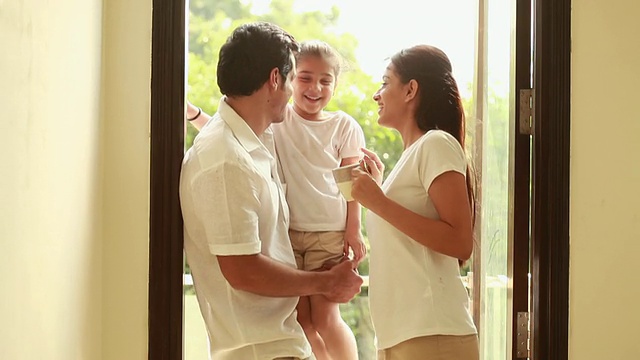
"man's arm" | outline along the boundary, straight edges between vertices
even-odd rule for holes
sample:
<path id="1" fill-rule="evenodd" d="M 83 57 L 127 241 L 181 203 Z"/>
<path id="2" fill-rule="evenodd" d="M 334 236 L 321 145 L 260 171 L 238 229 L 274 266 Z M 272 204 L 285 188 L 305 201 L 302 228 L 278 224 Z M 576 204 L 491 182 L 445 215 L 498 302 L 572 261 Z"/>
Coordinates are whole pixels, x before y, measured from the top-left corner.
<path id="1" fill-rule="evenodd" d="M 226 162 L 201 172 L 193 179 L 181 180 L 189 182 L 194 209 L 187 214 L 194 217 L 196 212 L 206 234 L 208 247 L 217 257 L 222 274 L 234 288 L 265 296 L 285 297 L 321 294 L 336 302 L 346 302 L 359 292 L 362 280 L 353 269 L 355 265 L 348 261 L 329 271 L 323 272 L 304 272 L 260 254 L 259 231 L 260 186 L 259 182 L 264 180 L 252 177 L 246 168 L 239 163 Z M 288 245 L 288 238 L 284 232 L 282 240 Z"/>
<path id="2" fill-rule="evenodd" d="M 316 295 L 318 294 L 326 296 L 330 301 L 342 303 L 347 302 L 360 292 L 360 288 L 362 284 L 362 278 L 354 271 L 355 263 L 346 260 L 327 271 L 304 271 L 293 268 L 271 259 L 261 254 L 254 255 L 226 256 L 217 256 L 220 268 L 224 276 L 233 288 L 269 297 L 286 297 Z"/>

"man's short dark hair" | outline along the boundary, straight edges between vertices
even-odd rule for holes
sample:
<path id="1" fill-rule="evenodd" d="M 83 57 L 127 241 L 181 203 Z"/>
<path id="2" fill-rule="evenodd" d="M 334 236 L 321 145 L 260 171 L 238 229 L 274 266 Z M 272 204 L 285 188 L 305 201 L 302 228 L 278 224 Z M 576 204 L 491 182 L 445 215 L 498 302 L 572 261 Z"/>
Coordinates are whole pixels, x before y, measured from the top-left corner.
<path id="1" fill-rule="evenodd" d="M 281 28 L 273 24 L 265 22 L 256 22 L 242 25 L 235 29 L 221 48 L 219 54 L 219 61 L 217 67 L 217 82 L 222 94 L 229 96 L 247 96 L 252 94 L 260 88 L 269 78 L 270 73 L 273 68 L 278 68 L 284 80 L 293 68 L 292 55 L 298 52 L 299 46 L 294 37 Z"/>

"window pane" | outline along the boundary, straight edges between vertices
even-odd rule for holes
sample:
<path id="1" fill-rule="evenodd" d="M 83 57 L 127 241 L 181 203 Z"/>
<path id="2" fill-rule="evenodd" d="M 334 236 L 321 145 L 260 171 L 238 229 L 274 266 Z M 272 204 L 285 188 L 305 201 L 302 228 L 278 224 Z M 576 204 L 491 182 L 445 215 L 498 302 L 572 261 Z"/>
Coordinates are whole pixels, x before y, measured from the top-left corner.
<path id="1" fill-rule="evenodd" d="M 512 2 L 508 0 L 484 0 L 486 15 L 479 23 L 484 29 L 486 36 L 483 62 L 484 67 L 476 70 L 484 76 L 475 77 L 484 83 L 479 87 L 484 92 L 476 97 L 483 103 L 475 107 L 481 113 L 476 116 L 479 121 L 477 129 L 483 133 L 476 138 L 481 140 L 481 145 L 475 148 L 477 158 L 481 164 L 477 169 L 480 173 L 480 209 L 479 256 L 474 259 L 480 260 L 479 277 L 475 284 L 480 285 L 479 300 L 479 327 L 481 358 L 488 360 L 508 358 L 507 340 L 511 336 L 507 332 L 509 327 L 507 287 L 508 283 L 509 237 L 509 213 L 511 176 L 510 172 L 511 134 L 513 111 L 510 101 L 510 95 L 512 91 L 512 55 L 513 13 Z M 473 276 L 479 276 L 476 270 Z"/>
<path id="2" fill-rule="evenodd" d="M 192 284 L 190 275 L 186 274 L 184 284 L 184 335 L 184 360 L 208 360 L 208 341 L 207 332 L 203 318 L 201 314 Z"/>

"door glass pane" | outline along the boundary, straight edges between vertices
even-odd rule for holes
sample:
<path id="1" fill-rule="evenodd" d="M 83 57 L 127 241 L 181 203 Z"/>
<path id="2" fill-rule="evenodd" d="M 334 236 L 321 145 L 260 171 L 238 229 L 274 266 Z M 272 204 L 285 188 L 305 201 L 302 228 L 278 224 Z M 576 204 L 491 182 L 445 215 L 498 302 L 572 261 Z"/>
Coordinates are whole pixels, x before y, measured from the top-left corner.
<path id="1" fill-rule="evenodd" d="M 183 323 L 184 329 L 184 339 L 183 344 L 184 354 L 183 358 L 186 360 L 208 360 L 208 341 L 207 332 L 204 321 L 201 315 L 190 274 L 188 274 L 188 268 L 185 268 L 186 273 L 184 277 L 184 319 Z"/>
<path id="2" fill-rule="evenodd" d="M 462 268 L 462 275 L 473 296 L 474 271 L 477 297 L 472 300 L 477 306 L 483 360 L 507 359 L 507 300 L 506 293 L 509 193 L 509 133 L 511 112 L 509 102 L 511 58 L 511 0 L 487 0 L 486 27 L 487 40 L 482 52 L 477 46 L 479 18 L 478 0 L 427 0 L 420 2 L 409 0 L 394 0 L 393 9 L 406 9 L 390 17 L 388 1 L 365 0 L 330 0 L 319 2 L 314 0 L 274 1 L 213 1 L 191 0 L 189 22 L 188 99 L 210 114 L 214 113 L 221 95 L 216 84 L 216 67 L 219 48 L 235 26 L 248 21 L 263 20 L 274 22 L 292 33 L 298 40 L 321 39 L 331 44 L 348 60 L 349 68 L 341 76 L 328 110 L 340 109 L 352 115 L 364 129 L 368 147 L 381 154 L 389 172 L 401 154 L 402 146 L 398 133 L 376 125 L 377 105 L 370 98 L 380 84 L 386 58 L 402 48 L 422 43 L 438 46 L 450 56 L 467 114 L 467 147 L 476 162 L 480 181 L 480 224 L 476 240 L 479 257 Z M 190 280 L 188 264 L 185 264 L 184 348 L 186 360 L 207 360 L 207 334 Z M 365 285 L 361 294 L 348 304 L 340 305 L 342 316 L 355 333 L 361 360 L 375 360 L 374 336 L 369 314 L 367 290 Z M 190 146 L 197 131 L 189 125 L 186 142 Z M 359 270 L 362 275 L 368 276 L 368 262 L 364 261 Z"/>
<path id="3" fill-rule="evenodd" d="M 513 108 L 511 101 L 513 70 L 513 2 L 509 0 L 479 0 L 478 5 L 478 39 L 476 49 L 476 66 L 474 106 L 470 109 L 475 142 L 473 150 L 479 177 L 479 219 L 473 268 L 473 285 L 477 286 L 474 299 L 475 317 L 479 327 L 481 359 L 508 359 L 510 351 L 508 347 L 510 334 L 509 300 L 507 296 L 510 228 L 509 217 L 512 176 L 510 169 Z"/>

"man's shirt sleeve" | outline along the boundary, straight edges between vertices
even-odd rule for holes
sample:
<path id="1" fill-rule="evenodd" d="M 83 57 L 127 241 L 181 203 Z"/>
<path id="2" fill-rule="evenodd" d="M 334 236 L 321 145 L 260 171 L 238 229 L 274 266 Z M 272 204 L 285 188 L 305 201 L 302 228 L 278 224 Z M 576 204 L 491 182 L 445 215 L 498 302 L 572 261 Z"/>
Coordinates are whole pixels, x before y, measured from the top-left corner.
<path id="1" fill-rule="evenodd" d="M 194 180 L 192 187 L 195 212 L 203 225 L 209 250 L 213 255 L 247 255 L 260 253 L 261 245 L 259 234 L 258 212 L 260 208 L 259 191 L 255 181 L 255 175 L 238 164 L 230 163 L 225 163 L 200 173 Z"/>

